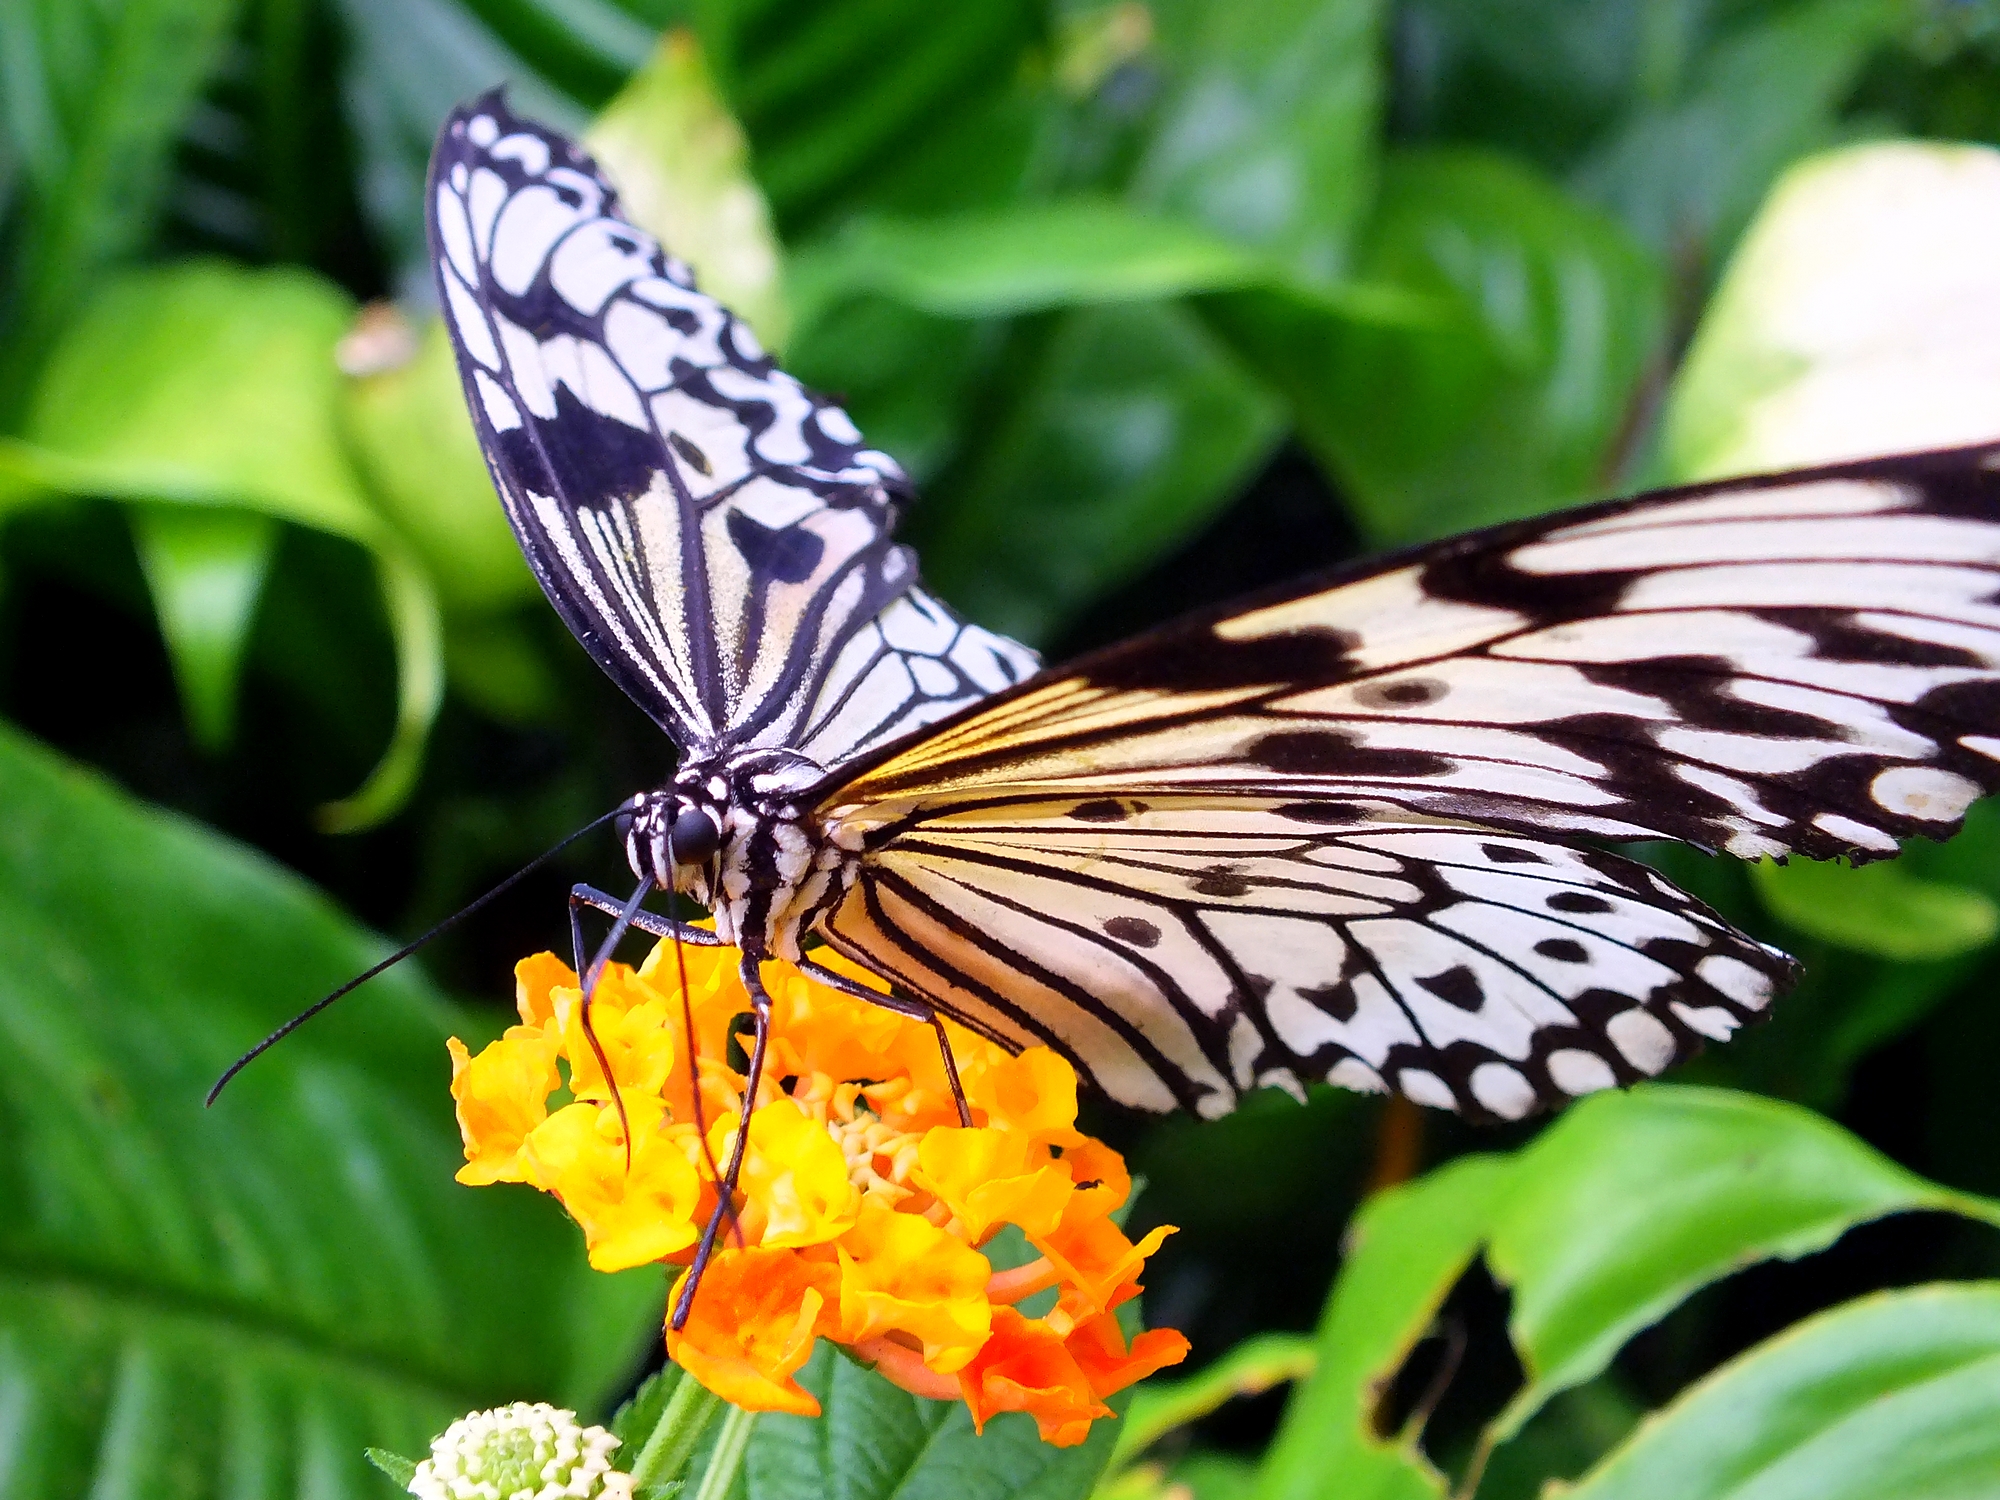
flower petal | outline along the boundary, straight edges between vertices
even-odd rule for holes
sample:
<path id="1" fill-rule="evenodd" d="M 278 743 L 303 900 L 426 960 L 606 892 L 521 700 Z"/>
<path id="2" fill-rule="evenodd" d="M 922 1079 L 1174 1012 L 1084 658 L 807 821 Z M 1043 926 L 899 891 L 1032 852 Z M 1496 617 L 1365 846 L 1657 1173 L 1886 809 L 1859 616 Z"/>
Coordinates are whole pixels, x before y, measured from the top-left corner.
<path id="1" fill-rule="evenodd" d="M 792 1378 L 813 1352 L 814 1330 L 828 1293 L 815 1283 L 830 1282 L 829 1268 L 809 1262 L 793 1251 L 753 1248 L 720 1250 L 710 1261 L 684 1328 L 665 1333 L 668 1356 L 709 1390 L 747 1411 L 780 1411 L 815 1417 L 822 1411 L 817 1400 Z M 667 1305 L 676 1305 L 680 1288 L 678 1280 Z"/>
<path id="2" fill-rule="evenodd" d="M 1054 1331 L 1038 1320 L 1026 1319 L 1009 1307 L 995 1310 L 992 1336 L 971 1363 L 959 1372 L 960 1393 L 979 1432 L 993 1415 L 1006 1411 L 1026 1411 L 1034 1418 L 1042 1439 L 1056 1446 L 1072 1446 L 1085 1440 L 1092 1420 L 1112 1413 L 1093 1393 L 1089 1379 Z"/>
<path id="3" fill-rule="evenodd" d="M 987 1259 L 920 1215 L 894 1212 L 871 1198 L 863 1200 L 856 1226 L 839 1240 L 839 1322 L 841 1343 L 851 1344 L 896 1332 L 920 1343 L 926 1365 L 941 1374 L 951 1374 L 971 1360 L 989 1337 L 991 1310 L 984 1293 L 991 1269 Z"/>
<path id="4" fill-rule="evenodd" d="M 528 1137 L 524 1152 L 532 1182 L 557 1196 L 585 1233 L 591 1266 L 606 1272 L 654 1262 L 693 1243 L 699 1232 L 693 1216 L 701 1196 L 699 1176 L 678 1142 L 664 1128 L 659 1101 L 628 1100 L 635 1137 L 629 1165 L 617 1109 L 583 1100 L 570 1105 L 551 1116 Z"/>
<path id="5" fill-rule="evenodd" d="M 472 1057 L 458 1037 L 446 1042 L 452 1061 L 452 1090 L 467 1163 L 457 1174 L 457 1181 L 470 1185 L 527 1180 L 521 1150 L 526 1137 L 547 1118 L 547 1098 L 560 1084 L 555 1063 L 555 1040 L 530 1027 L 516 1027 Z"/>

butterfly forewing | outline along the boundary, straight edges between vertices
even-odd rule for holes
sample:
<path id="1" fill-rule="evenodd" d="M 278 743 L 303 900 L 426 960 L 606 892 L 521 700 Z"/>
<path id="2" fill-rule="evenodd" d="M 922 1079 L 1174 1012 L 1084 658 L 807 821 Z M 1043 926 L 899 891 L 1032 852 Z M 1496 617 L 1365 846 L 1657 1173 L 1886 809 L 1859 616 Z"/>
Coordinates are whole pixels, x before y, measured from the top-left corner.
<path id="1" fill-rule="evenodd" d="M 1376 796 L 1408 811 L 1542 834 L 1673 838 L 1743 856 L 1882 857 L 1908 835 L 1949 835 L 1970 802 L 2000 777 L 2000 483 L 1984 450 L 1912 457 L 1619 502 L 1455 540 L 1355 576 L 1314 584 L 1240 612 L 1178 625 L 1043 676 L 861 772 L 830 795 L 829 806 L 913 809 L 980 792 L 1046 790 L 1083 798 L 1119 788 L 1140 795 Z"/>
<path id="2" fill-rule="evenodd" d="M 1033 671 L 1027 650 L 962 622 L 916 586 L 915 556 L 889 538 L 908 484 L 894 460 L 866 447 L 847 415 L 778 369 L 741 322 L 696 289 L 688 269 L 621 216 L 613 187 L 565 138 L 514 117 L 491 95 L 449 120 L 433 160 L 429 200 L 434 269 L 474 420 L 511 524 L 549 598 L 596 660 L 681 746 L 784 745 L 829 765 L 913 730 Z"/>
<path id="3" fill-rule="evenodd" d="M 1225 1110 L 1245 1087 L 1326 1079 L 1501 1118 L 1651 1073 L 1762 1012 L 1793 972 L 1789 958 L 1746 939 L 1645 867 L 1551 839 L 1669 837 L 1742 855 L 1885 856 L 1909 835 L 1947 836 L 2000 769 L 2000 485 L 1987 450 L 1963 450 L 1664 494 L 1499 528 L 1164 630 L 1044 675 L 857 769 L 826 794 L 825 813 L 867 840 L 858 886 L 826 923 L 834 944 L 1009 1039 L 1056 1044 L 1114 1096 L 1145 1106 Z"/>

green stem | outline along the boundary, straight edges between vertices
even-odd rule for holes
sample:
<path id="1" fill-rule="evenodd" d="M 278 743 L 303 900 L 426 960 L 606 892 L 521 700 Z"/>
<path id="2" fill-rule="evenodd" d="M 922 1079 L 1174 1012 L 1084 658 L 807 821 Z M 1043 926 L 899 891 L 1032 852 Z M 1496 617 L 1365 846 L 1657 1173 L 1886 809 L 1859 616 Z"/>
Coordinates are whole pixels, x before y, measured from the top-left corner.
<path id="1" fill-rule="evenodd" d="M 650 1434 L 632 1470 L 635 1487 L 672 1480 L 685 1469 L 723 1401 L 690 1376 L 682 1373 L 656 1426 Z"/>
<path id="2" fill-rule="evenodd" d="M 724 1420 L 695 1500 L 726 1500 L 741 1467 L 751 1433 L 758 1414 L 732 1406 Z"/>

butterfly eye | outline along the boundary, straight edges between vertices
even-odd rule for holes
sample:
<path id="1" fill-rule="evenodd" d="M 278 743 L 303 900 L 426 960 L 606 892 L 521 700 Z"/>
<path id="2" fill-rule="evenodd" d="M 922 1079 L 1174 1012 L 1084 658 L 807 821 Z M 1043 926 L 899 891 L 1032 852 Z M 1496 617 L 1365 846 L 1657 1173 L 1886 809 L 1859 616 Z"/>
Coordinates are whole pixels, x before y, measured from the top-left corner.
<path id="1" fill-rule="evenodd" d="M 675 862 L 682 865 L 704 864 L 713 856 L 719 846 L 719 830 L 709 816 L 695 807 L 687 807 L 680 812 L 673 823 L 670 836 Z"/>

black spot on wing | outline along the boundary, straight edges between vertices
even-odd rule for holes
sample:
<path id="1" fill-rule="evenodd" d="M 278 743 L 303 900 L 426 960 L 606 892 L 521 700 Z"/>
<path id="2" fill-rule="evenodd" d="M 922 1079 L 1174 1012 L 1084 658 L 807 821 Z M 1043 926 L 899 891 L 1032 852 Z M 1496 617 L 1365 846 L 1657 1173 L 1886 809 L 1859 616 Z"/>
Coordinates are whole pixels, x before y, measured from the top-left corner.
<path id="1" fill-rule="evenodd" d="M 1345 825 L 1363 822 L 1369 816 L 1366 808 L 1354 803 L 1334 800 L 1286 803 L 1273 809 L 1275 815 L 1292 821 L 1322 825 Z"/>
<path id="2" fill-rule="evenodd" d="M 704 476 L 712 476 L 713 468 L 706 454 L 695 444 L 677 431 L 669 431 L 666 438 L 675 453 Z"/>
<path id="3" fill-rule="evenodd" d="M 1203 896 L 1228 899 L 1247 895 L 1252 888 L 1251 883 L 1234 868 L 1226 863 L 1216 863 L 1200 871 L 1191 885 L 1195 893 Z"/>
<path id="4" fill-rule="evenodd" d="M 1158 689 L 1195 691 L 1247 686 L 1324 683 L 1352 675 L 1351 651 L 1360 641 L 1353 633 L 1329 628 L 1313 628 L 1252 639 L 1233 640 L 1208 631 L 1196 639 L 1176 630 L 1113 648 L 1086 663 L 1080 677 L 1094 686 L 1120 690 Z"/>
<path id="5" fill-rule="evenodd" d="M 1484 1003 L 1483 991 L 1475 974 L 1469 967 L 1458 965 L 1433 976 L 1418 978 L 1416 982 L 1429 992 L 1450 1004 L 1469 1012 L 1477 1012 Z"/>
<path id="6" fill-rule="evenodd" d="M 727 519 L 727 528 L 732 541 L 756 578 L 794 584 L 810 579 L 824 554 L 824 540 L 799 524 L 777 529 L 765 526 L 740 510 L 731 510 Z"/>
<path id="7" fill-rule="evenodd" d="M 1411 778 L 1437 775 L 1451 770 L 1454 763 L 1447 758 L 1426 752 L 1372 747 L 1358 743 L 1352 735 L 1336 729 L 1278 731 L 1260 736 L 1244 750 L 1245 760 L 1282 775 L 1377 778 Z"/>
<path id="8" fill-rule="evenodd" d="M 1130 815 L 1125 806 L 1115 799 L 1106 798 L 1083 802 L 1070 809 L 1066 816 L 1073 820 L 1092 823 L 1112 823 L 1125 821 Z"/>
<path id="9" fill-rule="evenodd" d="M 1157 946 L 1161 938 L 1160 929 L 1153 923 L 1140 918 L 1128 916 L 1116 916 L 1103 921 L 1103 930 L 1111 937 L 1141 948 L 1151 948 Z"/>
<path id="10" fill-rule="evenodd" d="M 1447 695 L 1449 684 L 1434 678 L 1406 678 L 1390 682 L 1362 684 L 1355 689 L 1355 698 L 1365 706 L 1379 708 L 1411 707 L 1433 703 Z"/>
<path id="11" fill-rule="evenodd" d="M 1613 908 L 1610 902 L 1598 896 L 1578 891 L 1562 891 L 1549 896 L 1546 903 L 1550 909 L 1571 914 L 1600 914 L 1610 912 Z"/>
<path id="12" fill-rule="evenodd" d="M 1543 856 L 1532 851 L 1514 846 L 1495 843 L 1482 843 L 1480 847 L 1482 854 L 1490 861 L 1496 864 L 1549 864 L 1548 860 Z"/>
<path id="13" fill-rule="evenodd" d="M 576 506 L 599 506 L 646 492 L 662 467 L 662 455 L 653 436 L 586 407 L 564 383 L 555 386 L 555 416 L 546 420 L 527 415 L 524 425 L 497 435 L 501 461 L 533 492 L 560 496 Z"/>
<path id="14" fill-rule="evenodd" d="M 1571 939 L 1548 938 L 1534 944 L 1534 951 L 1542 956 L 1564 963 L 1582 963 L 1588 960 L 1587 950 L 1579 943 Z"/>

